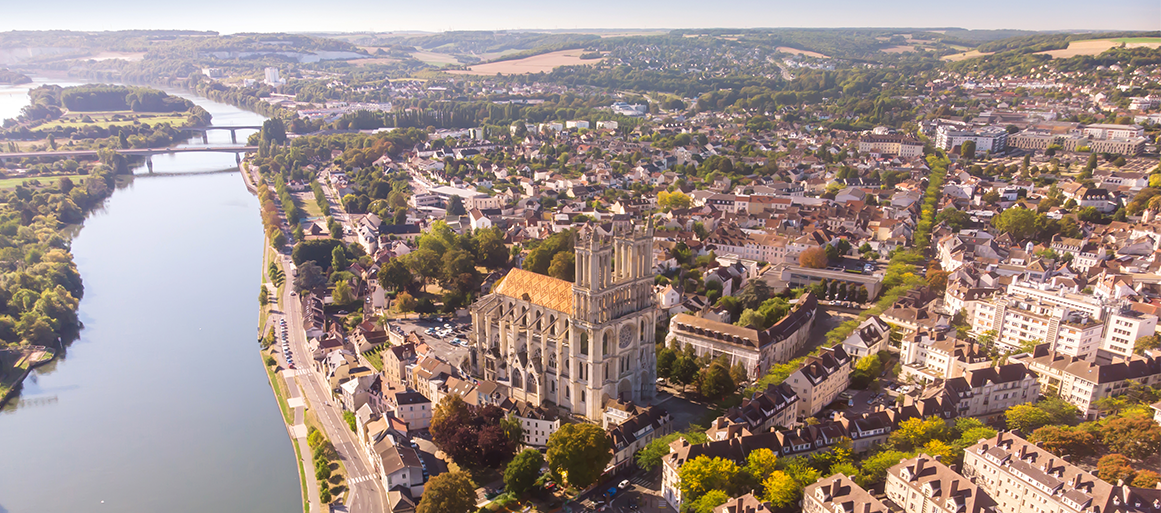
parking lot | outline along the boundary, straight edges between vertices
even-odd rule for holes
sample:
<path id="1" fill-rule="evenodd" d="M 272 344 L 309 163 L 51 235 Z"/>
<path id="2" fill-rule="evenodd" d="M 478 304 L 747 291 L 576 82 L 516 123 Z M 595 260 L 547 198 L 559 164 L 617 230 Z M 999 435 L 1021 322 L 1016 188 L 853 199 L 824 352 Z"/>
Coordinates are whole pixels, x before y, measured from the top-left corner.
<path id="1" fill-rule="evenodd" d="M 407 319 L 394 319 L 390 321 L 392 328 L 399 328 L 404 335 L 413 331 L 417 333 L 432 350 L 436 355 L 455 366 L 459 366 L 463 359 L 468 356 L 467 340 L 471 324 L 471 316 L 449 317 L 439 318 Z M 452 329 L 450 333 L 435 331 L 445 329 L 445 325 L 450 325 Z M 461 344 L 452 344 L 455 339 L 463 340 Z"/>

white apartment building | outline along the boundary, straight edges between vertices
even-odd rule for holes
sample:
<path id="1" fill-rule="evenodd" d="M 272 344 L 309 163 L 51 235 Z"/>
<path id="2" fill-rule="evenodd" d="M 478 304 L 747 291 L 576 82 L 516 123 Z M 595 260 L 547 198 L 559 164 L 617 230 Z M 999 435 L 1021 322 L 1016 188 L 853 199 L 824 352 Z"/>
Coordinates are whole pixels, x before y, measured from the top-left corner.
<path id="1" fill-rule="evenodd" d="M 1058 287 L 1053 287 L 1047 284 L 1038 284 L 1020 281 L 1014 281 L 1007 287 L 1007 294 L 1014 296 L 1022 296 L 1032 298 L 1044 303 L 1065 307 L 1070 310 L 1084 312 L 1094 319 L 1102 319 L 1106 316 L 1101 301 L 1089 294 L 1083 294 L 1071 293 Z"/>
<path id="2" fill-rule="evenodd" d="M 1103 332 L 1104 324 L 1082 311 L 1074 311 L 1066 307 L 1046 303 L 1034 298 L 1009 297 L 993 298 L 979 303 L 976 308 L 976 314 L 972 320 L 972 332 L 978 336 L 989 331 L 996 331 L 995 342 L 1002 350 L 1018 351 L 1023 341 L 1037 341 L 1050 344 L 1057 352 L 1088 359 L 1094 356 Z"/>
<path id="3" fill-rule="evenodd" d="M 1098 361 L 1106 361 L 1111 362 L 1112 358 L 1129 358 L 1133 353 L 1135 341 L 1139 338 L 1154 335 L 1158 320 L 1156 316 L 1130 310 L 1112 314 L 1108 317 L 1106 333 L 1097 355 Z"/>
<path id="4" fill-rule="evenodd" d="M 1039 395 L 1040 386 L 1036 375 L 1029 371 L 1020 362 L 994 367 L 985 367 L 967 371 L 963 376 L 947 380 L 942 387 L 960 401 L 957 405 L 958 416 L 965 417 L 987 418 L 1002 414 L 1010 407 L 1036 401 Z"/>
<path id="5" fill-rule="evenodd" d="M 935 141 L 937 147 L 948 150 L 961 145 L 965 142 L 971 141 L 975 142 L 977 154 L 982 154 L 989 151 L 993 153 L 1004 151 L 1007 147 L 1008 132 L 1002 127 L 993 126 L 970 129 L 962 129 L 948 125 L 942 125 L 937 128 Z"/>
<path id="6" fill-rule="evenodd" d="M 966 340 L 961 340 L 951 337 L 944 333 L 921 330 L 903 337 L 901 342 L 900 361 L 903 369 L 902 378 L 910 377 L 917 381 L 929 382 L 937 380 L 946 380 L 964 375 L 967 370 L 989 367 L 990 362 L 985 349 Z"/>

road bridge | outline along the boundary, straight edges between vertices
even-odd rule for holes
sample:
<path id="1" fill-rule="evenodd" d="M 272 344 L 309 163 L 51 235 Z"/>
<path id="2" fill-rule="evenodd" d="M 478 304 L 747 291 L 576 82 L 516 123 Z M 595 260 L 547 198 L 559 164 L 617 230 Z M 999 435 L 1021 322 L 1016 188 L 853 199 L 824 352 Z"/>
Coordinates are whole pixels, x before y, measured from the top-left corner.
<path id="1" fill-rule="evenodd" d="M 236 162 L 241 164 L 241 154 L 258 151 L 258 146 L 191 146 L 187 147 L 155 148 L 117 149 L 112 150 L 124 156 L 144 156 L 150 173 L 153 169 L 152 156 L 159 154 L 192 153 L 234 153 L 236 157 Z M 0 162 L 5 162 L 10 159 L 54 157 L 81 158 L 98 156 L 98 150 L 59 150 L 61 151 L 0 153 Z"/>
<path id="2" fill-rule="evenodd" d="M 231 142 L 237 143 L 237 139 L 236 134 L 238 130 L 261 130 L 262 126 L 258 125 L 218 125 L 220 126 L 197 127 L 180 127 L 175 130 L 191 132 L 196 132 L 201 134 L 203 142 L 208 144 L 208 131 L 213 130 L 228 130 L 231 135 Z"/>

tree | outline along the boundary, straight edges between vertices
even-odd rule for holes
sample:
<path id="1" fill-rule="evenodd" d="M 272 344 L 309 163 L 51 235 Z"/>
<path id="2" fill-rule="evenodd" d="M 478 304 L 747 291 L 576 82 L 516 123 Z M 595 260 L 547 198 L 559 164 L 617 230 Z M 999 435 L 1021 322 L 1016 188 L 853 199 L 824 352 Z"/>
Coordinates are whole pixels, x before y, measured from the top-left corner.
<path id="1" fill-rule="evenodd" d="M 543 457 L 538 450 L 529 448 L 517 454 L 507 466 L 504 473 L 505 489 L 520 496 L 531 487 L 539 476 L 539 471 L 544 462 Z"/>
<path id="2" fill-rule="evenodd" d="M 1134 352 L 1137 354 L 1143 354 L 1147 350 L 1152 350 L 1161 348 L 1161 335 L 1154 334 L 1149 336 L 1141 337 L 1136 340 L 1134 344 Z"/>
<path id="3" fill-rule="evenodd" d="M 719 399 L 723 397 L 734 390 L 735 385 L 730 375 L 729 369 L 722 365 L 715 362 L 708 367 L 702 374 L 699 387 L 701 394 L 710 399 Z"/>
<path id="4" fill-rule="evenodd" d="M 413 296 L 405 291 L 399 293 L 396 297 L 396 304 L 400 312 L 414 312 L 417 306 L 417 302 Z"/>
<path id="5" fill-rule="evenodd" d="M 340 280 L 335 283 L 332 293 L 332 297 L 334 305 L 346 305 L 354 301 L 354 298 L 349 283 L 345 280 Z"/>
<path id="6" fill-rule="evenodd" d="M 813 247 L 802 252 L 799 257 L 799 262 L 802 267 L 819 269 L 826 268 L 829 261 L 826 250 L 820 247 Z"/>
<path id="7" fill-rule="evenodd" d="M 307 261 L 297 266 L 297 273 L 294 279 L 294 286 L 296 291 L 300 293 L 307 290 L 310 290 L 327 283 L 327 279 L 322 270 L 314 261 Z"/>
<path id="8" fill-rule="evenodd" d="M 758 309 L 762 303 L 769 299 L 772 294 L 768 284 L 763 280 L 750 280 L 749 282 L 736 297 L 741 308 Z"/>
<path id="9" fill-rule="evenodd" d="M 795 505 L 798 501 L 801 494 L 801 490 L 795 480 L 786 473 L 782 471 L 774 471 L 762 484 L 764 491 L 760 498 L 765 502 L 771 503 L 775 508 L 782 509 L 789 508 Z"/>
<path id="10" fill-rule="evenodd" d="M 735 385 L 743 383 L 749 380 L 747 371 L 744 364 L 740 361 L 739 361 L 730 368 L 730 378 L 734 381 Z"/>
<path id="11" fill-rule="evenodd" d="M 765 448 L 761 448 L 751 451 L 747 457 L 747 463 L 743 470 L 753 478 L 755 482 L 761 483 L 771 475 L 776 469 L 777 455 L 769 449 Z"/>
<path id="12" fill-rule="evenodd" d="M 985 193 L 981 198 L 984 203 L 992 205 L 998 203 L 1001 198 L 1000 194 L 996 189 L 992 189 Z"/>
<path id="13" fill-rule="evenodd" d="M 699 367 L 695 358 L 687 356 L 682 356 L 676 360 L 670 379 L 684 388 L 688 385 L 694 383 L 697 378 Z"/>
<path id="14" fill-rule="evenodd" d="M 406 255 L 406 263 L 409 269 L 423 280 L 424 291 L 429 280 L 437 278 L 441 269 L 441 256 L 433 250 L 428 248 L 421 248 Z"/>
<path id="15" fill-rule="evenodd" d="M 571 282 L 575 280 L 575 253 L 571 252 L 558 252 L 552 259 L 548 269 L 548 275 L 559 279 Z"/>
<path id="16" fill-rule="evenodd" d="M 884 482 L 889 469 L 904 459 L 910 457 L 910 454 L 895 450 L 887 450 L 875 454 L 863 460 L 861 466 L 861 471 L 860 475 L 861 479 L 860 486 L 866 488 L 870 488 Z"/>
<path id="17" fill-rule="evenodd" d="M 332 272 L 345 271 L 349 264 L 345 249 L 340 245 L 333 248 L 332 253 Z"/>
<path id="18" fill-rule="evenodd" d="M 677 355 L 675 351 L 666 347 L 658 351 L 656 359 L 657 375 L 659 378 L 666 379 L 670 378 L 673 372 L 677 359 Z"/>
<path id="19" fill-rule="evenodd" d="M 731 484 L 741 471 L 734 462 L 720 457 L 711 458 L 701 455 L 683 464 L 678 471 L 679 485 L 683 501 L 695 502 L 702 496 L 711 490 L 732 490 Z"/>
<path id="20" fill-rule="evenodd" d="M 1084 429 L 1065 426 L 1048 425 L 1035 429 L 1027 439 L 1034 443 L 1039 443 L 1046 450 L 1061 457 L 1067 454 L 1078 458 L 1094 454 L 1092 453 L 1097 441 L 1092 433 Z"/>
<path id="21" fill-rule="evenodd" d="M 903 450 L 909 450 L 922 447 L 932 440 L 944 440 L 950 437 L 950 429 L 944 420 L 937 416 L 923 418 L 911 418 L 900 423 L 899 428 L 890 434 L 889 440 L 896 449 Z"/>
<path id="22" fill-rule="evenodd" d="M 1131 481 L 1136 472 L 1132 466 L 1130 460 L 1126 456 L 1114 453 L 1104 456 L 1098 460 L 1097 468 L 1098 477 L 1107 482 L 1115 484 L 1120 480 Z"/>
<path id="23" fill-rule="evenodd" d="M 565 424 L 548 438 L 547 459 L 554 475 L 561 477 L 563 483 L 572 485 L 578 488 L 586 488 L 597 481 L 607 464 L 613 457 L 606 432 L 598 426 L 590 424 Z"/>
<path id="24" fill-rule="evenodd" d="M 443 473 L 433 477 L 425 484 L 423 496 L 416 509 L 416 513 L 467 513 L 475 510 L 477 498 L 474 487 L 466 473 L 457 471 Z"/>
<path id="25" fill-rule="evenodd" d="M 1145 488 L 1155 488 L 1158 482 L 1161 481 L 1161 475 L 1151 470 L 1140 470 L 1134 478 L 1130 486 Z"/>
<path id="26" fill-rule="evenodd" d="M 446 212 L 449 216 L 462 216 L 466 214 L 466 211 L 461 198 L 453 195 L 448 202 Z"/>
<path id="27" fill-rule="evenodd" d="M 742 313 L 737 322 L 737 325 L 754 329 L 759 330 L 765 329 L 766 317 L 759 312 L 753 309 L 745 309 Z"/>
<path id="28" fill-rule="evenodd" d="M 1111 450 L 1137 460 L 1142 460 L 1161 452 L 1161 427 L 1151 418 L 1145 415 L 1134 412 L 1107 421 L 1101 431 L 1103 442 Z"/>
<path id="29" fill-rule="evenodd" d="M 1023 433 L 1028 433 L 1033 432 L 1037 429 L 1050 423 L 1052 419 L 1047 413 L 1031 404 L 1022 404 L 1010 408 L 1005 412 L 1005 416 L 1008 427 L 1019 431 Z"/>
<path id="30" fill-rule="evenodd" d="M 701 497 L 691 506 L 694 513 L 712 513 L 716 507 L 726 503 L 730 497 L 725 491 L 715 489 L 708 492 Z"/>
<path id="31" fill-rule="evenodd" d="M 1034 234 L 1036 215 L 1035 211 L 1019 207 L 1005 209 L 997 216 L 993 218 L 993 224 L 998 230 L 1008 233 L 1014 240 L 1019 241 L 1029 238 Z"/>
<path id="32" fill-rule="evenodd" d="M 410 271 L 400 258 L 393 258 L 381 266 L 378 275 L 379 283 L 383 288 L 392 290 L 397 292 L 402 290 L 413 283 L 414 279 Z"/>
<path id="33" fill-rule="evenodd" d="M 976 150 L 976 143 L 973 141 L 966 141 L 961 144 L 960 155 L 964 158 L 970 159 L 974 158 Z"/>

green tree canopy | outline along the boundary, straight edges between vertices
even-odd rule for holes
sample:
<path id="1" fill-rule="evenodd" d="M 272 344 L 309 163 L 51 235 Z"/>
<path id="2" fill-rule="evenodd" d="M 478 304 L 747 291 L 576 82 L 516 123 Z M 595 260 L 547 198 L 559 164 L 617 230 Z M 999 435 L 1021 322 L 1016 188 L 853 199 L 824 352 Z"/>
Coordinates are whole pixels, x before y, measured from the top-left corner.
<path id="1" fill-rule="evenodd" d="M 598 426 L 590 424 L 565 424 L 548 438 L 547 457 L 552 472 L 563 479 L 565 483 L 583 489 L 596 482 L 613 456 L 606 432 Z"/>

